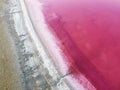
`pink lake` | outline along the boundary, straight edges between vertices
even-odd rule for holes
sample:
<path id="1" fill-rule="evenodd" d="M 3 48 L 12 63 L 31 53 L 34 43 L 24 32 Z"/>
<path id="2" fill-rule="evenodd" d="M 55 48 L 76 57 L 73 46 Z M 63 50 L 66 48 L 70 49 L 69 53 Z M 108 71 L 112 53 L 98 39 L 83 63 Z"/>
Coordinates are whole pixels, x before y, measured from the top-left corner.
<path id="1" fill-rule="evenodd" d="M 59 46 L 62 50 L 63 54 L 68 57 L 70 58 L 64 62 L 70 62 L 69 68 L 69 72 L 71 72 L 75 78 L 79 81 L 79 73 L 82 73 L 92 84 L 97 90 L 120 90 L 120 1 L 118 0 L 38 0 L 43 4 L 42 6 L 42 10 L 47 24 L 50 28 L 50 32 L 55 36 L 60 43 L 60 46 Z"/>

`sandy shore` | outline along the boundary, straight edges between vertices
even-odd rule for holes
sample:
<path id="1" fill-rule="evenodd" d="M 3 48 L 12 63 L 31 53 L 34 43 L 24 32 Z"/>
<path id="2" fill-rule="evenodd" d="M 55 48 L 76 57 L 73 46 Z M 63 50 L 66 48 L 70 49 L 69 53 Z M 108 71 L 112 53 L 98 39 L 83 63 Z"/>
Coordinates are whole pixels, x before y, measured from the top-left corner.
<path id="1" fill-rule="evenodd" d="M 16 68 L 19 68 L 15 66 L 17 66 L 16 60 L 18 59 L 15 56 L 15 50 L 13 46 L 12 39 L 12 37 L 9 32 L 10 32 L 9 26 L 11 25 L 8 22 L 8 15 L 9 11 L 8 13 L 9 7 L 10 7 L 8 2 L 4 0 L 1 0 L 0 3 L 0 90 L 22 90 L 20 83 L 20 79 L 19 74 Z"/>

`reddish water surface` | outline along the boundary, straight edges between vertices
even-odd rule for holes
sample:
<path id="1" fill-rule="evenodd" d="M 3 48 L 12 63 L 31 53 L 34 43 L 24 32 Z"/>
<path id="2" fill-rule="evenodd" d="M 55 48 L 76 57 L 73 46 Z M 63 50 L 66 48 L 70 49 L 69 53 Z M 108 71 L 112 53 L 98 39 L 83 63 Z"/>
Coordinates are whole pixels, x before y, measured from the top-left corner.
<path id="1" fill-rule="evenodd" d="M 50 29 L 56 36 L 61 42 L 62 47 L 64 47 L 63 52 L 68 56 L 72 58 L 68 61 L 72 63 L 71 64 L 70 71 L 72 71 L 75 77 L 78 77 L 77 73 L 80 72 L 86 76 L 95 87 L 99 90 L 120 90 L 120 2 L 115 0 L 42 0 L 43 2 L 43 10 L 45 17 L 46 21 L 48 24 L 52 29 Z"/>

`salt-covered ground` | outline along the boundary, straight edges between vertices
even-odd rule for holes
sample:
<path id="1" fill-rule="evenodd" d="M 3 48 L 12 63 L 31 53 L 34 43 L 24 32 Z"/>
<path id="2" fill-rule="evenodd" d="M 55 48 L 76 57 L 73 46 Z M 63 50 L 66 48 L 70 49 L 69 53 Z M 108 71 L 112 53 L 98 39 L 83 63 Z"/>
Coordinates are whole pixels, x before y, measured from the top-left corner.
<path id="1" fill-rule="evenodd" d="M 56 66 L 55 65 L 44 46 L 41 42 L 40 38 L 39 40 L 34 30 L 34 26 L 33 26 L 28 13 L 26 9 L 26 7 L 24 3 L 24 0 L 2 0 L 4 1 L 0 1 L 0 48 L 0 78 L 0 90 L 70 90 L 68 86 L 64 81 L 63 79 L 68 75 L 66 74 L 59 74 L 59 73 Z"/>

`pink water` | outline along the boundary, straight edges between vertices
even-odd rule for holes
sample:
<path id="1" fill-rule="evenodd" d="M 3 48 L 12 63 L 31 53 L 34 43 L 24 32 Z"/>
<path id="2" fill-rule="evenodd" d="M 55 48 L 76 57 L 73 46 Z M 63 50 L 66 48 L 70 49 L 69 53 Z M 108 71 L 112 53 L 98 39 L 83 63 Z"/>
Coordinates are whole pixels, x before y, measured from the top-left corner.
<path id="1" fill-rule="evenodd" d="M 99 90 L 120 90 L 120 2 L 117 0 L 87 0 L 43 0 L 43 10 L 45 17 L 46 21 L 48 24 L 52 29 L 50 29 L 56 36 L 60 41 L 62 46 L 60 47 L 64 47 L 63 51 L 65 55 L 71 57 L 71 59 L 67 62 L 71 62 L 70 72 L 71 71 L 72 71 L 74 75 L 74 77 L 78 77 L 77 73 L 81 72 L 81 73 L 85 75 L 95 87 Z"/>

